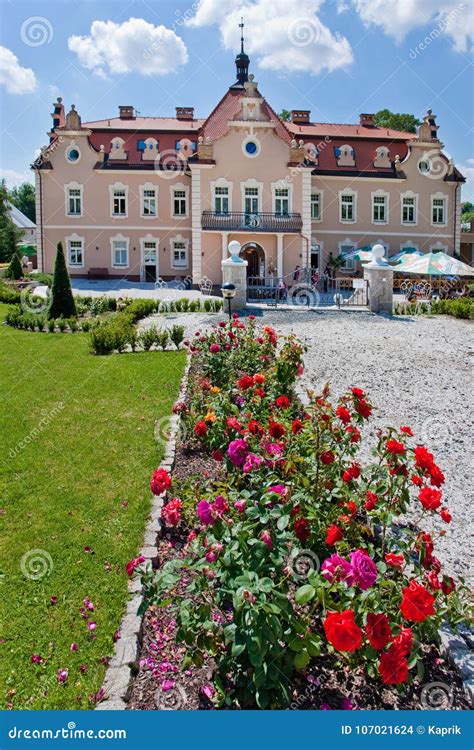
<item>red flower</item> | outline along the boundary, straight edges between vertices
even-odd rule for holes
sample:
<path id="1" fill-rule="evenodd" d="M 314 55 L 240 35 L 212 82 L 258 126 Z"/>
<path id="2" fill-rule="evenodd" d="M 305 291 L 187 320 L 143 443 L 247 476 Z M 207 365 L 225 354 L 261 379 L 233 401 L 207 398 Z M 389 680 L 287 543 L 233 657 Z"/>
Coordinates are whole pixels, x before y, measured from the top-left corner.
<path id="1" fill-rule="evenodd" d="M 228 417 L 226 420 L 226 424 L 228 428 L 234 429 L 237 433 L 241 430 L 241 426 L 237 419 L 234 417 Z"/>
<path id="2" fill-rule="evenodd" d="M 201 437 L 204 436 L 207 432 L 207 426 L 205 422 L 201 420 L 195 423 L 194 432 L 197 436 Z"/>
<path id="3" fill-rule="evenodd" d="M 401 442 L 394 439 L 391 439 L 386 441 L 386 448 L 389 453 L 393 455 L 404 455 L 406 452 L 405 446 Z"/>
<path id="4" fill-rule="evenodd" d="M 237 385 L 240 390 L 246 390 L 254 386 L 254 378 L 251 376 L 247 375 L 243 375 L 240 379 L 237 380 Z"/>
<path id="5" fill-rule="evenodd" d="M 351 390 L 351 391 L 355 398 L 359 399 L 363 399 L 365 395 L 364 391 L 361 389 L 357 387 L 353 387 Z"/>
<path id="6" fill-rule="evenodd" d="M 380 656 L 379 665 L 379 670 L 384 684 L 397 684 L 406 682 L 408 675 L 408 663 L 406 659 L 397 648 L 392 645 L 388 650 Z"/>
<path id="7" fill-rule="evenodd" d="M 367 491 L 366 496 L 365 509 L 369 511 L 373 510 L 375 507 L 378 501 L 378 496 L 374 493 L 370 491 Z"/>
<path id="8" fill-rule="evenodd" d="M 281 395 L 275 400 L 275 404 L 278 408 L 285 409 L 289 408 L 290 406 L 290 400 L 287 396 L 283 395 Z"/>
<path id="9" fill-rule="evenodd" d="M 292 432 L 293 434 L 297 434 L 303 430 L 303 423 L 298 419 L 294 419 L 292 423 Z"/>
<path id="10" fill-rule="evenodd" d="M 440 507 L 441 503 L 442 492 L 438 490 L 433 489 L 429 487 L 424 487 L 419 493 L 418 497 L 423 507 L 427 510 L 435 510 Z"/>
<path id="11" fill-rule="evenodd" d="M 309 522 L 304 518 L 300 518 L 295 520 L 294 525 L 294 532 L 297 537 L 301 542 L 305 542 L 310 537 L 311 531 Z"/>
<path id="12" fill-rule="evenodd" d="M 259 397 L 262 398 L 265 396 L 265 391 L 261 388 L 256 388 L 254 392 L 254 395 Z"/>
<path id="13" fill-rule="evenodd" d="M 181 520 L 181 516 L 180 512 L 182 505 L 182 501 L 176 497 L 166 504 L 161 510 L 161 518 L 167 526 L 177 526 Z"/>
<path id="14" fill-rule="evenodd" d="M 440 515 L 443 521 L 447 523 L 451 523 L 452 517 L 448 509 L 448 508 L 445 507 L 441 509 Z"/>
<path id="15" fill-rule="evenodd" d="M 222 462 L 224 457 L 222 452 L 218 449 L 217 449 L 212 452 L 212 456 L 214 460 L 221 462 L 221 460 Z"/>
<path id="16" fill-rule="evenodd" d="M 416 466 L 424 471 L 429 471 L 434 463 L 434 459 L 433 454 L 428 451 L 425 447 L 421 446 L 416 446 L 414 450 Z"/>
<path id="17" fill-rule="evenodd" d="M 276 439 L 278 439 L 282 437 L 285 433 L 285 429 L 283 425 L 279 423 L 275 422 L 270 422 L 269 428 L 269 432 L 270 436 Z"/>
<path id="18" fill-rule="evenodd" d="M 351 516 L 354 517 L 357 513 L 357 506 L 354 501 L 349 501 L 347 504 L 347 509 Z"/>
<path id="19" fill-rule="evenodd" d="M 334 453 L 329 450 L 322 453 L 321 454 L 321 460 L 324 465 L 329 465 L 333 463 L 335 459 Z"/>
<path id="20" fill-rule="evenodd" d="M 347 483 L 360 477 L 360 466 L 357 462 L 353 462 L 343 474 L 342 477 L 343 481 Z"/>
<path id="21" fill-rule="evenodd" d="M 254 383 L 257 385 L 261 385 L 265 383 L 265 377 L 263 374 L 259 373 L 258 373 L 253 376 Z"/>
<path id="22" fill-rule="evenodd" d="M 423 484 L 423 480 L 420 476 L 415 474 L 416 475 L 412 475 L 411 479 L 412 483 L 416 486 L 420 486 Z"/>
<path id="23" fill-rule="evenodd" d="M 386 553 L 385 558 L 386 563 L 391 567 L 395 568 L 401 571 L 405 565 L 405 559 L 403 555 L 404 554 Z"/>
<path id="24" fill-rule="evenodd" d="M 361 434 L 357 427 L 350 425 L 345 428 L 346 433 L 350 434 L 351 435 L 350 440 L 351 443 L 357 443 L 359 442 L 361 438 Z"/>
<path id="25" fill-rule="evenodd" d="M 372 407 L 371 406 L 368 402 L 363 399 L 363 400 L 359 401 L 357 405 L 356 406 L 356 410 L 362 418 L 367 418 L 371 415 L 372 411 Z"/>
<path id="26" fill-rule="evenodd" d="M 405 434 L 412 437 L 413 435 L 412 429 L 408 426 L 402 426 L 401 428 L 400 426 L 400 431 Z"/>
<path id="27" fill-rule="evenodd" d="M 431 589 L 436 591 L 441 589 L 441 585 L 437 574 L 434 570 L 432 570 L 427 574 L 427 578 L 429 585 Z"/>
<path id="28" fill-rule="evenodd" d="M 221 348 L 219 344 L 215 343 L 214 343 L 210 345 L 209 350 L 212 353 L 216 353 L 220 352 Z"/>
<path id="29" fill-rule="evenodd" d="M 326 545 L 331 546 L 337 542 L 343 539 L 343 532 L 336 524 L 332 524 L 327 528 L 326 537 Z"/>
<path id="30" fill-rule="evenodd" d="M 441 588 L 443 592 L 445 595 L 449 595 L 456 587 L 455 583 L 452 577 L 446 576 L 445 576 L 441 584 Z"/>
<path id="31" fill-rule="evenodd" d="M 443 484 L 445 480 L 445 476 L 439 467 L 435 464 L 433 464 L 429 471 L 431 484 L 434 486 L 439 487 Z"/>
<path id="32" fill-rule="evenodd" d="M 355 623 L 355 612 L 349 609 L 342 612 L 329 612 L 324 622 L 324 629 L 327 639 L 337 650 L 353 652 L 361 647 L 363 634 L 361 628 Z"/>
<path id="33" fill-rule="evenodd" d="M 151 492 L 155 495 L 159 495 L 166 491 L 171 485 L 171 478 L 167 471 L 162 468 L 157 468 L 154 472 L 150 481 Z"/>
<path id="34" fill-rule="evenodd" d="M 427 590 L 425 587 L 412 580 L 409 586 L 402 589 L 403 598 L 400 606 L 400 610 L 404 618 L 410 620 L 417 622 L 422 622 L 428 617 L 435 613 L 434 605 L 435 599 Z"/>
<path id="35" fill-rule="evenodd" d="M 392 643 L 392 647 L 397 649 L 401 655 L 407 655 L 411 650 L 413 643 L 413 636 L 411 627 L 402 627 L 399 635 L 394 638 Z"/>
<path id="36" fill-rule="evenodd" d="M 145 562 L 145 557 L 141 556 L 131 560 L 126 564 L 125 568 L 128 575 L 130 577 L 133 575 L 134 571 L 138 566 L 144 562 Z"/>
<path id="37" fill-rule="evenodd" d="M 367 617 L 367 622 L 366 631 L 367 637 L 371 645 L 377 650 L 382 650 L 391 639 L 392 633 L 388 619 L 386 615 L 382 613 L 381 614 L 369 613 Z"/>
<path id="38" fill-rule="evenodd" d="M 339 419 L 345 424 L 348 424 L 351 420 L 351 416 L 349 411 L 346 407 L 340 406 L 336 409 L 336 414 Z"/>
<path id="39" fill-rule="evenodd" d="M 257 420 L 253 419 L 251 419 L 248 425 L 248 429 L 250 433 L 256 435 L 261 434 L 263 433 L 263 429 L 262 427 Z"/>

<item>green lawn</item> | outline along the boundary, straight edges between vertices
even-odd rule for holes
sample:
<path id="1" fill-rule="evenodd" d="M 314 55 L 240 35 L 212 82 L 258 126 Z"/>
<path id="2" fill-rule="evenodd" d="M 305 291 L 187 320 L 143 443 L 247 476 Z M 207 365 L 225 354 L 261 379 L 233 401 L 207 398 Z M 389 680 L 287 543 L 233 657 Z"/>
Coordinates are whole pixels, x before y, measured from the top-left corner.
<path id="1" fill-rule="evenodd" d="M 0 707 L 42 709 L 89 708 L 89 695 L 99 691 L 105 670 L 102 660 L 113 653 L 113 634 L 119 625 L 127 596 L 126 562 L 138 553 L 150 504 L 149 476 L 162 457 L 154 438 L 154 421 L 170 413 L 185 363 L 184 352 L 153 352 L 96 357 L 88 353 L 87 334 L 42 334 L 12 329 L 0 323 L 0 369 L 2 396 L 0 423 L 1 440 L 0 549 Z M 48 574 L 35 580 L 26 576 L 30 550 L 47 562 Z M 91 619 L 97 623 L 96 637 L 92 640 L 80 611 L 86 596 L 95 604 Z M 57 670 L 68 669 L 68 682 L 58 685 Z M 30 663 L 32 654 L 39 654 L 45 661 L 40 664 Z M 76 652 L 69 650 L 73 641 L 79 645 Z M 7 306 L 0 305 L 2 320 Z"/>

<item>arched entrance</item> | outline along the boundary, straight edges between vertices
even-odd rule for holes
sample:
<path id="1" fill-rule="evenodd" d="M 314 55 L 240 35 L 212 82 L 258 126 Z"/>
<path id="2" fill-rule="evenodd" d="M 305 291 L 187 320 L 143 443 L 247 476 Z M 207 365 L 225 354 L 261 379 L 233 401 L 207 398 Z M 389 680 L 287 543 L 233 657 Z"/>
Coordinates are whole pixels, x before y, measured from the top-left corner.
<path id="1" fill-rule="evenodd" d="M 241 248 L 240 257 L 248 262 L 247 271 L 247 276 L 255 278 L 265 278 L 265 254 L 263 249 L 257 242 L 248 242 Z"/>

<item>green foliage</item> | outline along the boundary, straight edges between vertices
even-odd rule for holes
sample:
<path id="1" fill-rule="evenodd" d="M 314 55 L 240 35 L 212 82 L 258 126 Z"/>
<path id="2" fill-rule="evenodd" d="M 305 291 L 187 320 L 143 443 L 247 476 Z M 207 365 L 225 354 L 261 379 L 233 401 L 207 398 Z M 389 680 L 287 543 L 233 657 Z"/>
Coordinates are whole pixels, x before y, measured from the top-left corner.
<path id="1" fill-rule="evenodd" d="M 413 114 L 403 113 L 394 113 L 387 109 L 383 109 L 374 114 L 374 122 L 378 127 L 391 129 L 405 132 L 416 133 L 416 127 L 421 124 L 421 121 L 416 118 Z"/>
<path id="2" fill-rule="evenodd" d="M 142 330 L 138 337 L 138 341 L 140 345 L 145 351 L 149 351 L 153 345 L 157 342 L 157 338 L 158 332 L 156 326 L 151 326 Z"/>
<path id="3" fill-rule="evenodd" d="M 31 183 L 25 182 L 20 185 L 9 190 L 8 193 L 10 202 L 34 223 L 36 223 L 35 196 L 35 188 Z"/>
<path id="4" fill-rule="evenodd" d="M 184 339 L 184 334 L 185 330 L 184 326 L 180 325 L 173 325 L 173 326 L 170 332 L 170 338 L 173 343 L 179 350 L 180 346 Z"/>
<path id="5" fill-rule="evenodd" d="M 57 253 L 55 262 L 54 273 L 51 296 L 51 303 L 49 307 L 48 314 L 49 318 L 55 319 L 61 316 L 69 318 L 77 315 L 74 299 L 71 288 L 69 274 L 66 265 L 62 244 L 60 241 L 57 246 Z"/>
<path id="6" fill-rule="evenodd" d="M 32 273 L 27 275 L 31 280 L 47 286 L 50 288 L 52 287 L 53 279 L 53 275 L 46 273 Z"/>
<path id="7" fill-rule="evenodd" d="M 156 342 L 159 347 L 160 347 L 164 352 L 166 348 L 169 340 L 169 332 L 167 328 L 162 328 L 164 329 L 159 330 L 156 337 Z"/>
<path id="8" fill-rule="evenodd" d="M 278 116 L 279 116 L 280 120 L 287 122 L 291 121 L 291 114 L 290 110 L 282 109 Z"/>
<path id="9" fill-rule="evenodd" d="M 460 299 L 435 300 L 432 305 L 432 312 L 436 314 L 441 314 L 450 315 L 458 318 L 467 319 L 474 319 L 474 298 L 462 298 Z"/>
<path id="10" fill-rule="evenodd" d="M 134 329 L 133 324 L 128 316 L 124 313 L 118 313 L 110 319 L 92 328 L 90 332 L 90 338 L 91 348 L 94 353 L 98 355 L 104 355 L 112 353 L 114 351 L 122 352 L 131 341 L 134 334 Z"/>
<path id="11" fill-rule="evenodd" d="M 6 272 L 5 271 L 5 276 L 13 280 L 17 280 L 21 278 L 23 274 L 21 261 L 19 255 L 18 251 L 13 253 L 13 254 Z"/>
<path id="12" fill-rule="evenodd" d="M 17 250 L 17 245 L 21 237 L 21 233 L 14 223 L 11 217 L 11 208 L 9 205 L 9 197 L 5 182 L 2 178 L 0 182 L 0 262 L 5 262 L 10 260 Z"/>
<path id="13" fill-rule="evenodd" d="M 0 303 L 13 304 L 21 304 L 21 292 L 14 289 L 11 289 L 4 284 L 0 284 Z"/>

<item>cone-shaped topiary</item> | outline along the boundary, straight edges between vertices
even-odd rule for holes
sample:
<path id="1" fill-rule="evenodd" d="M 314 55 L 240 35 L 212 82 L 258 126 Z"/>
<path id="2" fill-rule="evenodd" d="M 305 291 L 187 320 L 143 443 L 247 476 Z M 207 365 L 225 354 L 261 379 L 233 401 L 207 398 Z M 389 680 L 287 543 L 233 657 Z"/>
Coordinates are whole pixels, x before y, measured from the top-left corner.
<path id="1" fill-rule="evenodd" d="M 17 251 L 12 255 L 6 274 L 8 278 L 17 280 L 21 278 L 23 274 L 22 264 L 19 255 Z"/>
<path id="2" fill-rule="evenodd" d="M 66 265 L 62 244 L 60 241 L 57 246 L 57 253 L 55 263 L 50 306 L 48 312 L 48 318 L 53 319 L 61 317 L 68 318 L 77 316 L 75 304 L 71 289 L 69 274 Z"/>

